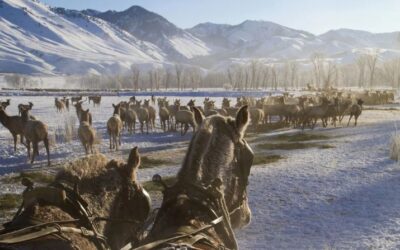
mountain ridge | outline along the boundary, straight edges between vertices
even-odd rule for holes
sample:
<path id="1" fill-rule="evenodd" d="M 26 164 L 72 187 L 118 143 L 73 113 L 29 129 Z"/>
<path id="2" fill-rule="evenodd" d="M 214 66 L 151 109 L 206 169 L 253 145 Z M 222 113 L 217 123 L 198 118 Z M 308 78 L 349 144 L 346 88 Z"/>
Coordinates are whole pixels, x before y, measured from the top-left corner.
<path id="1" fill-rule="evenodd" d="M 348 63 L 354 61 L 358 55 L 374 48 L 384 52 L 382 58 L 400 57 L 400 32 L 373 33 L 366 31 L 342 28 L 330 30 L 320 35 L 316 35 L 306 31 L 291 28 L 273 22 L 260 20 L 246 20 L 236 25 L 207 22 L 198 24 L 188 29 L 182 29 L 158 14 L 136 5 L 121 11 L 73 10 L 57 7 L 51 7 L 35 0 L 1 0 L 0 5 L 0 72 L 7 73 L 12 72 L 32 74 L 59 74 L 114 73 L 128 70 L 133 63 L 143 68 L 166 67 L 178 63 L 213 70 L 224 64 L 239 63 L 259 58 L 273 63 L 288 60 L 308 60 L 313 53 L 320 52 L 340 63 Z"/>

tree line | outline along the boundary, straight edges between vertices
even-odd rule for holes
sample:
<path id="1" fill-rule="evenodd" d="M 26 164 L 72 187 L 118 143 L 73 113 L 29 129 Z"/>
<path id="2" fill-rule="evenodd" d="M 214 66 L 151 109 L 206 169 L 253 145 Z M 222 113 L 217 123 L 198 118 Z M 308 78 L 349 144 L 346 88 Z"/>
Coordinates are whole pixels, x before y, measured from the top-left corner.
<path id="1" fill-rule="evenodd" d="M 205 71 L 198 67 L 176 64 L 170 67 L 162 67 L 144 70 L 138 65 L 132 64 L 128 72 L 112 75 L 89 74 L 81 76 L 66 76 L 66 85 L 78 85 L 84 88 L 93 89 L 131 89 L 136 91 L 143 90 L 162 90 L 175 89 L 179 90 L 205 88 L 220 88 L 240 90 L 261 89 L 298 89 L 312 86 L 318 89 L 349 87 L 372 88 L 377 87 L 400 88 L 400 57 L 383 60 L 379 49 L 372 49 L 365 53 L 361 54 L 351 63 L 344 63 L 336 59 L 329 58 L 322 53 L 314 53 L 308 59 L 296 60 L 286 60 L 271 63 L 260 59 L 254 59 L 238 64 L 229 65 L 224 70 L 212 71 Z M 29 77 L 16 74 L 5 75 L 4 79 L 9 86 L 17 88 L 22 88 L 30 86 L 38 87 L 37 81 L 32 81 Z"/>

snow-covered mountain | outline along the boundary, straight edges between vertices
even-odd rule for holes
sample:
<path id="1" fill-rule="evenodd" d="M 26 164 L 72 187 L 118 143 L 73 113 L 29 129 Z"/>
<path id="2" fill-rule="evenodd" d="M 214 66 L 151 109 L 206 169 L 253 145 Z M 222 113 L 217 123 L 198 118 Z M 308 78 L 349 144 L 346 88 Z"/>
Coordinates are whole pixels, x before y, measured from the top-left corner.
<path id="1" fill-rule="evenodd" d="M 232 25 L 208 23 L 202 23 L 186 31 L 206 42 L 209 47 L 213 49 L 214 53 L 213 56 L 222 60 L 229 60 L 229 58 L 268 58 L 272 60 L 293 59 L 300 59 L 309 58 L 311 54 L 318 52 L 323 53 L 327 56 L 342 59 L 342 62 L 348 62 L 353 60 L 357 55 L 370 48 L 378 48 L 388 57 L 400 56 L 400 32 L 374 34 L 369 32 L 363 31 L 345 29 L 333 30 L 318 36 L 312 34 L 308 32 L 289 28 L 275 23 L 264 21 L 251 21 L 249 20 L 237 25 Z"/>
<path id="2" fill-rule="evenodd" d="M 102 13 L 95 14 L 95 16 L 114 24 L 138 38 L 144 41 L 150 42 L 156 45 L 163 50 L 170 60 L 180 60 L 189 59 L 198 56 L 206 56 L 210 54 L 210 50 L 204 42 L 190 34 L 189 32 L 179 28 L 160 15 L 149 11 L 139 6 L 133 6 L 121 12 L 113 11 L 109 11 Z"/>
<path id="3" fill-rule="evenodd" d="M 384 33 L 377 34 L 364 31 L 345 29 L 332 30 L 320 35 L 315 35 L 305 31 L 293 29 L 272 22 L 247 20 L 237 25 L 202 23 L 190 29 L 181 29 L 163 17 L 138 6 L 133 6 L 121 12 L 113 11 L 100 12 L 92 9 L 79 11 L 50 7 L 35 0 L 0 0 L 0 73 L 13 72 L 32 74 L 75 74 L 116 72 L 129 69 L 132 63 L 145 67 L 152 67 L 178 63 L 191 64 L 208 69 L 217 69 L 233 63 L 245 62 L 257 58 L 270 62 L 278 62 L 289 59 L 300 59 L 307 60 L 314 52 L 320 52 L 343 63 L 352 62 L 359 55 L 377 47 L 384 58 L 400 57 L 400 32 Z"/>
<path id="4" fill-rule="evenodd" d="M 59 8 L 51 8 L 37 1 L 25 0 L 1 0 L 0 5 L 0 72 L 16 72 L 30 74 L 81 74 L 89 72 L 97 72 L 101 73 L 114 72 L 129 68 L 132 63 L 144 65 L 162 64 L 165 60 L 165 54 L 155 45 L 141 40 L 101 19 L 87 16 L 77 11 L 71 11 Z"/>

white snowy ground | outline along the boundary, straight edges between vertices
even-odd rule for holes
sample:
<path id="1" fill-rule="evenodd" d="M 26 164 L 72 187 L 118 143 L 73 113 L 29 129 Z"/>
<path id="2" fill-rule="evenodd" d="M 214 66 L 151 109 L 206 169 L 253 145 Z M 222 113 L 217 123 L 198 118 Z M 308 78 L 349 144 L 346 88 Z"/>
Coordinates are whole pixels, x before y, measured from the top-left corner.
<path id="1" fill-rule="evenodd" d="M 241 248 L 246 249 L 400 249 L 400 165 L 389 159 L 389 144 L 398 124 L 399 111 L 366 111 L 361 115 L 359 127 L 355 128 L 317 129 L 316 133 L 335 137 L 325 142 L 336 147 L 329 149 L 311 149 L 287 151 L 280 151 L 288 158 L 266 166 L 252 167 L 249 187 L 250 205 L 253 212 L 253 221 L 248 227 L 237 232 Z"/>
<path id="2" fill-rule="evenodd" d="M 285 159 L 263 166 L 253 166 L 251 173 L 249 191 L 250 206 L 253 212 L 252 223 L 247 227 L 236 232 L 241 249 L 333 249 L 400 248 L 400 166 L 389 158 L 389 146 L 392 134 L 396 132 L 397 122 L 400 111 L 392 110 L 381 111 L 373 110 L 365 110 L 360 118 L 359 127 L 319 128 L 306 133 L 325 134 L 333 138 L 321 142 L 334 146 L 336 148 L 265 152 L 283 155 Z M 184 148 L 191 134 L 182 137 L 176 133 L 164 133 L 157 129 L 156 133 L 148 135 L 137 134 L 130 136 L 124 132 L 122 150 L 117 153 L 110 153 L 108 149 L 108 138 L 105 134 L 105 124 L 112 112 L 111 104 L 129 97 L 104 97 L 100 109 L 89 106 L 93 116 L 94 125 L 103 139 L 101 144 L 96 146 L 99 151 L 113 157 L 126 158 L 128 150 L 134 146 L 139 146 L 141 152 L 145 152 L 176 148 Z M 35 104 L 32 114 L 49 124 L 50 134 L 64 130 L 64 123 L 72 120 L 77 130 L 78 124 L 74 110 L 63 114 L 55 113 L 54 97 L 39 96 L 33 97 L 11 97 L 12 105 L 6 110 L 10 114 L 15 114 L 17 103 L 25 103 L 29 100 Z M 0 124 L 0 175 L 34 168 L 47 169 L 44 149 L 40 147 L 40 156 L 37 163 L 32 166 L 26 163 L 26 149 L 19 144 L 17 154 L 13 153 L 11 134 Z M 51 147 L 51 158 L 54 165 L 62 161 L 75 159 L 84 155 L 82 147 L 76 138 L 70 142 L 64 142 L 60 136 Z M 160 167 L 139 170 L 139 180 L 148 181 L 155 172 L 165 176 L 175 174 L 180 166 Z M 268 142 L 271 136 L 281 133 L 296 133 L 301 131 L 292 129 L 258 136 L 258 142 Z M 1 192 L 18 192 L 21 188 L 2 184 Z M 182 97 L 182 103 L 186 103 L 191 97 Z M 202 104 L 202 98 L 196 98 L 198 106 Z M 253 143 L 253 150 L 259 151 Z M 222 98 L 215 98 L 219 103 Z"/>

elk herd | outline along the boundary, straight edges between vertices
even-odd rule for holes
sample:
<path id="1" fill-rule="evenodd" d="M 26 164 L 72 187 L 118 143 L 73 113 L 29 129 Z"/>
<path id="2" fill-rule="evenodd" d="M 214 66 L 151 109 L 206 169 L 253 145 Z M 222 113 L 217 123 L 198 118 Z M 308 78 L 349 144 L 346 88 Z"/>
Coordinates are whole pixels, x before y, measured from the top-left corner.
<path id="1" fill-rule="evenodd" d="M 362 112 L 363 104 L 371 105 L 392 103 L 394 99 L 394 93 L 389 91 L 368 91 L 360 92 L 329 90 L 331 91 L 316 92 L 295 96 L 287 92 L 277 95 L 270 95 L 260 98 L 247 97 L 243 96 L 236 98 L 236 104 L 234 99 L 223 98 L 221 106 L 217 108 L 216 101 L 206 97 L 202 103 L 196 103 L 199 99 L 190 99 L 186 104 L 180 99 L 169 99 L 165 97 L 158 97 L 152 96 L 147 99 L 138 100 L 135 96 L 128 98 L 117 103 L 112 104 L 113 110 L 105 126 L 109 137 L 109 150 L 118 150 L 121 144 L 121 135 L 124 130 L 130 135 L 135 134 L 137 128 L 143 133 L 155 132 L 157 116 L 161 131 L 180 131 L 180 135 L 185 135 L 189 129 L 196 130 L 196 123 L 194 109 L 199 110 L 205 118 L 216 114 L 234 117 L 242 106 L 248 105 L 251 124 L 255 131 L 263 131 L 263 126 L 273 123 L 278 123 L 283 126 L 303 129 L 308 128 L 313 129 L 320 120 L 322 127 L 332 126 L 336 127 L 348 115 L 347 127 L 353 117 L 355 127 Z M 28 157 L 33 164 L 35 158 L 39 153 L 38 147 L 39 142 L 43 142 L 46 148 L 48 163 L 50 165 L 49 141 L 47 125 L 30 114 L 35 105 L 31 102 L 18 104 L 19 115 L 10 116 L 6 113 L 6 109 L 10 104 L 10 98 L 0 103 L 0 122 L 11 132 L 14 142 L 14 151 L 18 150 L 16 146 L 19 135 L 21 144 L 26 145 Z M 54 104 L 57 112 L 68 112 L 71 104 L 74 108 L 79 121 L 78 136 L 84 148 L 86 154 L 93 153 L 96 140 L 96 130 L 92 124 L 92 115 L 89 110 L 83 107 L 84 102 L 93 103 L 93 107 L 100 107 L 102 97 L 98 95 L 85 97 L 80 96 L 68 97 L 55 97 Z M 32 155 L 30 151 L 31 143 L 33 150 Z"/>

